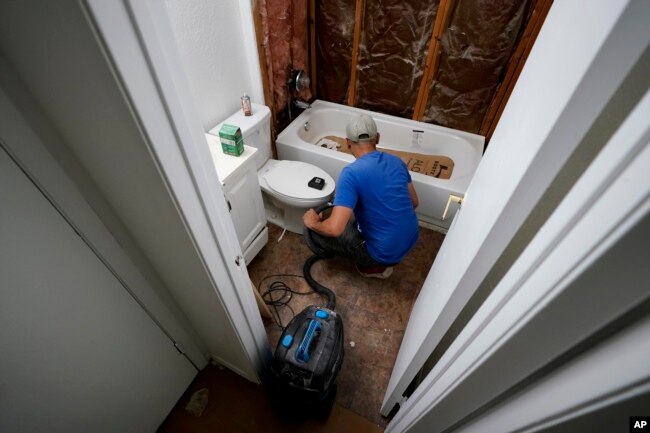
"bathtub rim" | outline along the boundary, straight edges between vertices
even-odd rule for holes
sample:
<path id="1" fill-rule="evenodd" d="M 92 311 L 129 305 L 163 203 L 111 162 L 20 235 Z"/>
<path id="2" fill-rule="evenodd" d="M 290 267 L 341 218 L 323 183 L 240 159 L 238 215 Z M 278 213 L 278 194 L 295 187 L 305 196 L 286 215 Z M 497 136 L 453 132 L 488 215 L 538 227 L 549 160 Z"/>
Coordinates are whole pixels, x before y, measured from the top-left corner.
<path id="1" fill-rule="evenodd" d="M 453 136 L 463 139 L 479 155 L 470 173 L 454 177 L 452 172 L 451 179 L 441 179 L 415 172 L 409 171 L 414 182 L 430 185 L 446 190 L 450 193 L 464 195 L 483 155 L 485 138 L 479 135 L 442 126 L 417 121 L 377 112 L 316 99 L 311 105 L 311 108 L 306 109 L 298 116 L 282 131 L 278 135 L 275 141 L 277 149 L 278 144 L 299 148 L 304 151 L 330 158 L 349 164 L 356 159 L 347 153 L 319 147 L 302 139 L 299 134 L 299 130 L 312 115 L 316 111 L 327 109 L 347 113 L 362 113 L 369 114 L 374 118 L 389 123 L 398 123 L 414 129 L 419 127 L 449 136 Z M 468 164 L 473 161 L 461 161 L 460 163 Z M 294 140 L 298 140 L 303 146 L 298 145 Z M 455 165 L 460 162 L 454 161 Z"/>
<path id="2" fill-rule="evenodd" d="M 419 125 L 429 129 L 433 129 L 448 135 L 457 136 L 466 140 L 482 154 L 484 151 L 485 137 L 478 134 L 468 132 L 447 127 L 424 122 L 373 111 L 365 109 L 316 99 L 310 106 L 310 108 L 304 110 L 300 115 L 293 119 L 287 127 L 278 134 L 278 139 L 283 136 L 288 134 L 290 128 L 296 128 L 295 122 L 306 117 L 309 117 L 312 110 L 325 109 L 332 109 L 336 111 L 347 112 L 355 112 L 369 114 L 374 118 L 396 123 L 404 124 L 415 127 Z"/>

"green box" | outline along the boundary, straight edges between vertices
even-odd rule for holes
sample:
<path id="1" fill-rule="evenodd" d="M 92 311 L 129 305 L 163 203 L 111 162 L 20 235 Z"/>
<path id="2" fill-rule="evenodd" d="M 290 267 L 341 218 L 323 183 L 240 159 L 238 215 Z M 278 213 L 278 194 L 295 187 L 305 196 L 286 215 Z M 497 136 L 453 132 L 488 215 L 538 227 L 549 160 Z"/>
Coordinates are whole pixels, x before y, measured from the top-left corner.
<path id="1" fill-rule="evenodd" d="M 238 126 L 227 124 L 223 124 L 219 131 L 219 135 L 223 152 L 228 155 L 239 156 L 244 152 L 244 144 L 241 130 Z"/>

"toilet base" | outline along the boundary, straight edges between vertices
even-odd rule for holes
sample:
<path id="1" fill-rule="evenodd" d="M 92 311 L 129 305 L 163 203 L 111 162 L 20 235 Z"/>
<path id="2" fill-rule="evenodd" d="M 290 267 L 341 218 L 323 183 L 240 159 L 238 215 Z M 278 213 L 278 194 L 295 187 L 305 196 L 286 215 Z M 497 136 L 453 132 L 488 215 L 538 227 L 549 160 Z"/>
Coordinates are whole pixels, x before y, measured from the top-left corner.
<path id="1" fill-rule="evenodd" d="M 284 224 L 283 228 L 289 231 L 302 235 L 304 226 L 303 221 L 303 214 L 310 208 L 286 208 L 284 214 Z"/>
<path id="2" fill-rule="evenodd" d="M 273 199 L 263 192 L 263 200 L 268 223 L 272 223 L 288 231 L 302 235 L 304 226 L 302 220 L 304 213 L 310 208 L 300 208 L 294 207 L 280 208 Z"/>

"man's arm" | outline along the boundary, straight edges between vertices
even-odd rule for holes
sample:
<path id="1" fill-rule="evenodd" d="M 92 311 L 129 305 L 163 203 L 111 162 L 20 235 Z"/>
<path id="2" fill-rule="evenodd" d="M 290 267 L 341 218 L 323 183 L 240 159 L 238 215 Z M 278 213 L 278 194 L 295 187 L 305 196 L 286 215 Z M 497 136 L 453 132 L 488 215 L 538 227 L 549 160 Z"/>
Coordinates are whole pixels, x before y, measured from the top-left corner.
<path id="1" fill-rule="evenodd" d="M 325 220 L 321 220 L 321 217 L 316 213 L 314 209 L 310 209 L 303 215 L 303 222 L 306 227 L 324 236 L 334 237 L 338 237 L 344 232 L 345 228 L 353 213 L 353 209 L 343 206 L 334 206 L 330 216 Z"/>
<path id="2" fill-rule="evenodd" d="M 410 182 L 408 184 L 408 189 L 414 208 L 417 208 L 419 204 L 419 200 L 413 184 L 414 183 Z"/>

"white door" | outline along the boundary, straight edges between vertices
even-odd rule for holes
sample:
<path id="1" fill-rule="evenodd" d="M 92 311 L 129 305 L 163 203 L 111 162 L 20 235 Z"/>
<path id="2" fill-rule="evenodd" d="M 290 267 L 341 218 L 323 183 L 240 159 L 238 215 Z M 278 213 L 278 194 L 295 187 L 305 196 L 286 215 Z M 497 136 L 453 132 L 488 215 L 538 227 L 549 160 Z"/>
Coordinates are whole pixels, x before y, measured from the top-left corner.
<path id="1" fill-rule="evenodd" d="M 262 377 L 271 358 L 271 350 L 248 276 L 242 251 L 221 185 L 215 181 L 217 175 L 182 67 L 164 5 L 155 0 L 127 0 L 117 3 L 94 0 L 84 0 L 81 4 L 110 60 L 131 108 L 136 116 L 152 158 L 163 177 L 211 283 L 189 296 L 182 294 L 184 301 L 190 303 L 193 324 L 205 337 L 209 351 L 217 360 L 249 380 L 256 382 Z M 227 320 L 226 333 L 214 333 L 215 326 L 223 319 Z M 215 307 L 223 310 L 223 314 L 214 316 Z M 234 333 L 229 333 L 231 325 Z"/>
<path id="2" fill-rule="evenodd" d="M 626 85 L 633 87 L 630 78 L 636 64 L 647 49 L 650 33 L 647 23 L 650 7 L 646 2 L 612 2 L 602 0 L 595 2 L 556 2 L 552 7 L 496 131 L 414 306 L 392 374 L 381 411 L 385 416 L 400 402 L 409 411 L 405 391 L 425 362 L 447 334 L 460 316 L 471 314 L 462 311 L 477 291 L 495 286 L 543 223 L 528 216 L 539 214 L 539 201 L 544 195 L 544 203 L 559 203 L 560 198 L 553 196 L 553 190 L 566 182 L 567 161 L 581 171 L 579 158 L 570 159 L 574 151 L 589 150 L 589 142 L 607 135 L 607 122 L 617 125 L 611 113 L 629 112 L 645 93 L 646 88 L 634 89 L 624 96 L 627 107 L 617 106 L 616 93 Z M 405 431 L 393 421 L 387 431 Z M 590 150 L 596 153 L 605 143 Z M 403 409 L 396 418 L 404 419 Z"/>
<path id="3" fill-rule="evenodd" d="M 114 274 L 109 270 L 48 200 L 0 147 L 0 325 L 2 388 L 0 395 L 0 432 L 69 432 L 82 431 L 105 432 L 154 432 L 198 371 L 176 350 L 173 343 L 124 288 Z"/>

